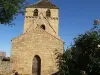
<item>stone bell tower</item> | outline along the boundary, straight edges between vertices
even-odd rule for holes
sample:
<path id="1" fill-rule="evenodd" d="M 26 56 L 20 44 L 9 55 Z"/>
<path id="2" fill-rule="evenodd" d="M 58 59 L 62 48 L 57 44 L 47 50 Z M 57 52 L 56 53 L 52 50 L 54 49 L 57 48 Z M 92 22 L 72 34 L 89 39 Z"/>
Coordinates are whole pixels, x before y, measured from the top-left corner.
<path id="1" fill-rule="evenodd" d="M 46 31 L 51 34 L 55 36 L 58 36 L 58 26 L 59 20 L 58 13 L 59 9 L 55 6 L 57 5 L 54 5 L 50 2 L 47 0 L 41 0 L 35 4 L 31 5 L 26 8 L 25 18 L 24 29 L 24 33 L 30 31 L 31 29 L 35 29 L 38 25 L 39 26 L 45 29 L 45 31 Z"/>
<path id="2" fill-rule="evenodd" d="M 58 26 L 59 20 L 58 13 L 59 9 L 48 0 L 41 0 L 35 4 L 29 5 L 31 6 L 26 7 L 25 17 L 24 24 L 24 30 L 23 34 L 22 34 L 16 38 L 15 37 L 12 41 L 11 59 L 11 66 L 12 74 L 19 73 L 17 74 L 26 75 L 51 75 L 57 72 L 58 71 L 57 66 L 58 68 L 56 61 L 57 63 L 57 61 L 56 57 L 58 56 L 54 54 L 58 52 L 61 53 L 63 53 L 64 47 L 62 39 L 61 41 L 58 35 Z"/>

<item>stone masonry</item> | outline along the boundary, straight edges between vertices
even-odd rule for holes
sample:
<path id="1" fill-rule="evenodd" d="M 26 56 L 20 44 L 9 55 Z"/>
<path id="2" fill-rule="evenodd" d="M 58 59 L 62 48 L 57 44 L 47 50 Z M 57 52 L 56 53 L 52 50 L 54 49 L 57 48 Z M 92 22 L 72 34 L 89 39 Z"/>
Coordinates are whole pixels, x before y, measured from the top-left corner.
<path id="1" fill-rule="evenodd" d="M 64 47 L 64 43 L 60 38 L 58 34 L 59 15 L 59 9 L 49 1 L 47 0 L 41 0 L 35 4 L 31 5 L 27 7 L 26 8 L 24 24 L 24 29 L 23 34 L 13 39 L 12 40 L 12 45 L 11 54 L 10 58 L 5 57 L 5 56 L 1 59 L 0 60 L 0 75 L 15 75 L 15 73 L 18 73 L 18 75 L 51 75 L 57 72 L 58 70 L 57 61 L 56 57 L 58 56 L 54 53 L 58 52 L 59 53 L 63 53 Z M 48 10 L 49 12 L 46 11 Z"/>

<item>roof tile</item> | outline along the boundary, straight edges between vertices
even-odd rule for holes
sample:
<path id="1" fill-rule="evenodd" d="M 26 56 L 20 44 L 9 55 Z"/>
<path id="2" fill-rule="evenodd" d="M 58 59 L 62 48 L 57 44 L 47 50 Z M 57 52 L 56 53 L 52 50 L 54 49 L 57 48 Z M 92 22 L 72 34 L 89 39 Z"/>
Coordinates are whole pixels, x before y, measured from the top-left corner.
<path id="1" fill-rule="evenodd" d="M 28 8 L 46 8 L 55 9 L 59 9 L 55 6 L 57 5 L 52 4 L 49 0 L 41 0 L 35 4 L 33 4 L 27 7 Z"/>

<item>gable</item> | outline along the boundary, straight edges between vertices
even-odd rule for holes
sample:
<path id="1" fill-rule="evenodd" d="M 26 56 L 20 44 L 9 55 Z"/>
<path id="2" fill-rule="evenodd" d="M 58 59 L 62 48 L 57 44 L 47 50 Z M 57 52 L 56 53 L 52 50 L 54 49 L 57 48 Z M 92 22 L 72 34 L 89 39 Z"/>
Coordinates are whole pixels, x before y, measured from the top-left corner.
<path id="1" fill-rule="evenodd" d="M 48 48 L 52 47 L 53 48 L 59 47 L 60 49 L 61 45 L 62 47 L 64 42 L 58 38 L 50 34 L 39 27 L 35 28 L 37 29 L 32 30 L 29 32 L 23 34 L 18 37 L 13 39 L 12 42 L 13 43 L 17 44 L 18 46 L 19 44 L 19 43 L 23 45 L 28 46 L 29 44 L 32 45 L 32 43 L 33 43 L 38 46 L 42 46 L 40 45 L 47 47 Z M 35 46 L 34 45 L 34 47 L 35 47 Z"/>

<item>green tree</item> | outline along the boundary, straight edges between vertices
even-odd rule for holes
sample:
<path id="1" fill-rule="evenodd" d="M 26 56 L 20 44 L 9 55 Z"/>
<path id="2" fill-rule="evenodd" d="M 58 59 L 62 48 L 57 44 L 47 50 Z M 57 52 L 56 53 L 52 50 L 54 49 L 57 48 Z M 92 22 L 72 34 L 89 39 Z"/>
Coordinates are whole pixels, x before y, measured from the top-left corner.
<path id="1" fill-rule="evenodd" d="M 80 70 L 77 68 L 75 63 L 77 63 L 73 60 L 72 53 L 68 48 L 64 53 L 65 54 L 60 54 L 59 57 L 59 73 L 57 74 L 62 75 L 80 75 Z"/>
<path id="2" fill-rule="evenodd" d="M 71 62 L 72 58 L 71 53 L 70 51 L 66 51 L 64 54 L 60 54 L 59 57 L 59 71 L 60 75 L 69 75 L 69 67 L 68 67 Z"/>
<path id="3" fill-rule="evenodd" d="M 71 47 L 71 49 L 70 54 L 71 58 L 66 58 L 70 55 L 69 54 L 68 55 L 69 51 L 67 51 L 62 55 L 61 55 L 60 59 L 59 63 L 60 61 L 59 67 L 60 73 L 59 71 L 60 75 L 82 75 L 82 72 L 86 72 L 87 75 L 100 75 L 100 48 L 98 46 L 100 43 L 100 31 L 99 33 L 98 28 L 97 26 L 93 26 L 95 27 L 90 30 L 84 33 L 85 34 L 78 35 L 78 37 L 74 38 L 74 43 Z M 67 69 L 64 68 L 67 67 Z"/>
<path id="4" fill-rule="evenodd" d="M 0 0 L 0 24 L 11 24 L 12 22 L 16 17 L 16 15 L 21 14 L 23 14 L 24 10 L 24 9 L 27 4 L 25 0 Z"/>

